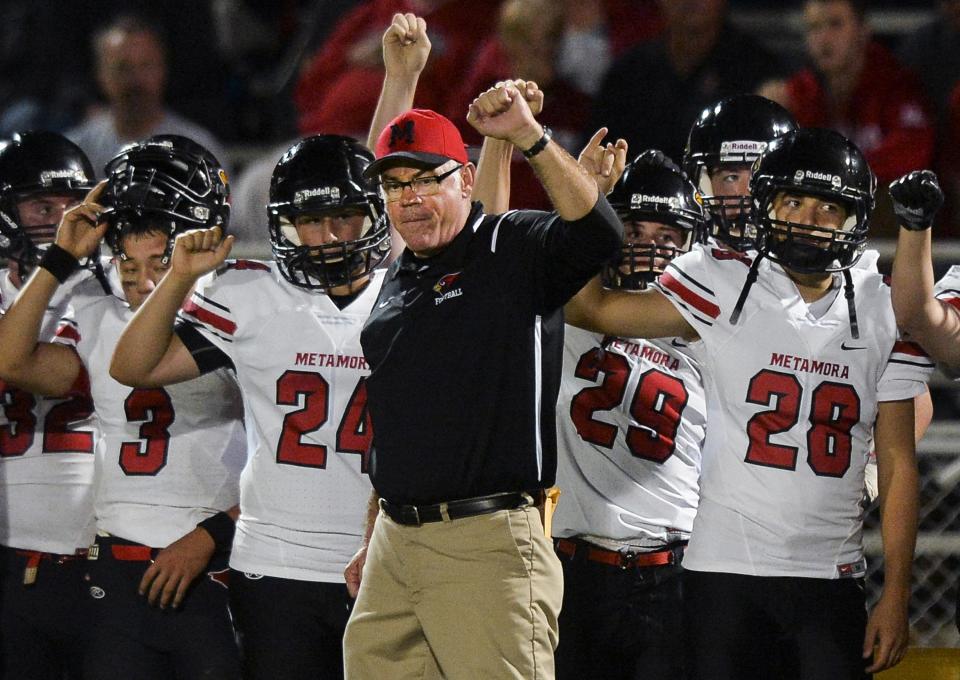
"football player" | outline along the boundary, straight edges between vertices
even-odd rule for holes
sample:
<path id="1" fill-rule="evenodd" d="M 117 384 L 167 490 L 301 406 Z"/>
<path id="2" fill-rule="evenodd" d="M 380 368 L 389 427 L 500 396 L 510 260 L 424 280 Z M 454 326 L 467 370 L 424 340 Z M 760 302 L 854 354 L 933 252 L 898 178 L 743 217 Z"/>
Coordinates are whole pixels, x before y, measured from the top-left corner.
<path id="1" fill-rule="evenodd" d="M 109 377 L 109 360 L 125 323 L 167 272 L 174 236 L 185 229 L 226 224 L 229 213 L 226 177 L 215 158 L 204 148 L 185 138 L 165 134 L 129 146 L 107 165 L 108 180 L 89 193 L 84 202 L 65 213 L 53 245 L 49 246 L 20 296 L 0 322 L 0 376 L 36 393 L 61 398 L 88 380 L 102 434 L 97 446 L 96 510 L 97 536 L 86 563 L 91 607 L 92 635 L 84 677 L 97 679 L 237 677 L 239 657 L 228 612 L 224 578 L 234 521 L 229 513 L 238 501 L 238 478 L 245 459 L 241 397 L 234 375 L 223 363 L 205 377 L 167 388 L 129 390 Z M 92 279 L 76 287 L 54 343 L 38 341 L 45 310 L 53 294 L 79 263 L 96 250 L 105 234 L 116 259 L 109 276 L 114 288 L 111 295 L 103 295 Z M 178 610 L 174 617 L 160 610 L 169 607 Z"/>
<path id="2" fill-rule="evenodd" d="M 680 339 L 645 340 L 605 336 L 570 326 L 565 327 L 564 364 L 558 407 L 559 452 L 557 482 L 563 493 L 553 520 L 553 534 L 563 567 L 565 585 L 556 662 L 558 678 L 684 678 L 686 648 L 683 641 L 681 559 L 697 507 L 701 448 L 705 434 L 706 411 L 702 375 L 688 345 Z M 606 289 L 645 290 L 673 258 L 688 251 L 695 239 L 704 234 L 706 218 L 698 193 L 679 168 L 657 151 L 646 151 L 630 163 L 608 199 L 624 223 L 625 237 L 620 258 L 605 269 L 602 280 Z"/>
<path id="3" fill-rule="evenodd" d="M 694 677 L 729 678 L 756 677 L 757 649 L 780 637 L 789 640 L 802 678 L 860 678 L 898 663 L 907 646 L 907 606 L 917 518 L 917 478 L 913 434 L 913 398 L 922 392 L 932 364 L 913 347 L 899 341 L 887 286 L 876 272 L 851 268 L 864 248 L 876 181 L 860 151 L 837 132 L 800 129 L 773 141 L 758 161 L 750 182 L 758 226 L 758 257 L 718 249 L 697 249 L 672 261 L 652 289 L 628 296 L 592 283 L 568 306 L 568 322 L 613 336 L 700 338 L 709 426 L 703 452 L 700 502 L 684 564 L 685 609 Z M 872 439 L 878 456 L 885 581 L 880 599 L 867 619 L 861 578 L 865 573 L 860 505 L 864 468 Z"/>
<path id="4" fill-rule="evenodd" d="M 92 405 L 87 385 L 81 380 L 59 398 L 46 398 L 0 380 L 0 490 L 5 509 L 0 518 L 0 553 L 3 560 L 2 593 L 0 601 L 0 638 L 2 642 L 2 676 L 10 678 L 79 678 L 89 625 L 86 589 L 83 582 L 83 557 L 93 538 L 93 492 L 95 428 L 91 420 Z M 20 132 L 0 144 L 0 253 L 9 263 L 0 273 L 0 314 L 7 312 L 51 241 L 64 210 L 80 202 L 92 186 L 93 168 L 81 149 L 58 133 Z M 74 275 L 43 311 L 38 338 L 49 343 L 67 303 L 68 290 L 89 274 Z"/>
<path id="5" fill-rule="evenodd" d="M 709 217 L 709 245 L 744 252 L 755 249 L 755 231 L 750 186 L 753 164 L 770 142 L 798 128 L 791 114 L 778 104 L 758 95 L 742 94 L 724 99 L 704 109 L 691 127 L 683 159 L 683 169 L 701 192 Z"/>
<path id="6" fill-rule="evenodd" d="M 377 297 L 383 274 L 375 269 L 389 251 L 387 227 L 376 187 L 361 175 L 373 156 L 352 138 L 315 135 L 292 146 L 276 165 L 270 186 L 269 231 L 275 262 L 224 262 L 232 241 L 213 228 L 180 236 L 171 259 L 171 272 L 130 323 L 114 355 L 112 373 L 124 383 L 152 388 L 203 374 L 213 356 L 234 363 L 248 405 L 247 422 L 254 449 L 241 481 L 241 508 L 231 561 L 231 599 L 244 650 L 245 677 L 272 680 L 343 676 L 342 639 L 351 604 L 342 571 L 360 545 L 371 487 L 366 471 L 372 431 L 367 411 L 365 379 L 370 373 L 359 344 L 360 332 Z M 199 277 L 215 269 L 188 301 L 181 322 L 174 328 L 176 311 Z"/>

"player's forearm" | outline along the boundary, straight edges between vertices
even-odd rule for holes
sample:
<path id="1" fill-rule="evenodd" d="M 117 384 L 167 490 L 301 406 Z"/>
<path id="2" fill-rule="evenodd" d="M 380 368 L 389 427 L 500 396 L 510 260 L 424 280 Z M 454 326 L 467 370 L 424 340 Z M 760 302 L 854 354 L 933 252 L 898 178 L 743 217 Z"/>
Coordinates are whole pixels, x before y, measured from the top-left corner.
<path id="1" fill-rule="evenodd" d="M 0 354 L 0 378 L 17 384 L 20 379 L 35 372 L 39 337 L 45 312 L 53 295 L 59 286 L 59 281 L 46 269 L 38 267 L 18 295 L 12 306 L 0 320 L 0 346 L 3 350 Z"/>
<path id="2" fill-rule="evenodd" d="M 692 338 L 695 334 L 690 326 L 668 300 L 658 291 L 653 290 L 630 292 L 603 288 L 600 277 L 595 277 L 565 305 L 564 310 L 566 322 L 586 330 L 616 337 L 633 338 L 682 337 Z"/>
<path id="3" fill-rule="evenodd" d="M 593 208 L 599 196 L 599 190 L 596 182 L 582 166 L 554 140 L 550 140 L 544 149 L 528 160 L 547 193 L 552 205 L 560 217 L 566 221 L 574 221 L 587 215 Z M 532 135 L 522 140 L 516 140 L 516 146 L 521 149 L 528 149 L 536 144 L 540 137 Z"/>
<path id="4" fill-rule="evenodd" d="M 913 231 L 901 228 L 899 232 L 898 243 L 893 265 L 891 288 L 893 306 L 899 328 L 921 344 L 935 360 L 952 365 L 960 364 L 960 314 L 934 297 L 934 277 L 932 265 L 931 230 Z"/>
<path id="5" fill-rule="evenodd" d="M 905 603 L 909 600 L 911 587 L 912 567 L 916 541 L 918 517 L 917 501 L 918 491 L 918 474 L 916 465 L 902 464 L 895 466 L 885 492 L 883 477 L 880 481 L 880 495 L 882 522 L 881 532 L 883 543 L 884 565 L 884 594 L 889 597 L 895 597 Z"/>
<path id="6" fill-rule="evenodd" d="M 906 602 L 910 596 L 911 568 L 915 548 L 918 519 L 918 496 L 919 480 L 913 440 L 914 403 L 912 399 L 896 402 L 881 402 L 875 429 L 877 449 L 879 493 L 881 514 L 881 532 L 885 565 L 884 592 L 887 597 L 895 597 Z"/>
<path id="7" fill-rule="evenodd" d="M 123 384 L 136 387 L 152 386 L 151 375 L 160 364 L 174 340 L 174 327 L 177 314 L 184 300 L 196 282 L 195 278 L 177 276 L 171 271 L 148 297 L 125 328 L 115 349 L 110 368 L 111 377 Z"/>
<path id="8" fill-rule="evenodd" d="M 485 212 L 489 214 L 500 214 L 509 210 L 511 173 L 511 162 L 514 146 L 508 141 L 485 137 L 481 149 L 473 192 L 473 198 L 483 204 Z"/>
<path id="9" fill-rule="evenodd" d="M 374 150 L 378 136 L 389 122 L 402 113 L 412 108 L 419 78 L 419 73 L 415 76 L 411 75 L 389 75 L 385 77 L 367 140 L 367 147 Z"/>

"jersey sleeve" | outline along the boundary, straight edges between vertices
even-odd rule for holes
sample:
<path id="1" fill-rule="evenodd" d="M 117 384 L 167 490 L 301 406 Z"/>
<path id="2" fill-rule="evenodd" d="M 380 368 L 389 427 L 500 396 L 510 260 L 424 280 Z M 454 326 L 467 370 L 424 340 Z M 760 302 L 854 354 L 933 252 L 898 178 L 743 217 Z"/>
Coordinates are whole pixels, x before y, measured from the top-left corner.
<path id="1" fill-rule="evenodd" d="M 200 343 L 196 341 L 198 336 L 233 360 L 233 345 L 237 338 L 238 330 L 237 322 L 233 309 L 235 305 L 231 289 L 225 275 L 230 271 L 225 269 L 213 272 L 201 278 L 180 312 L 178 326 L 189 325 L 196 333 L 177 331 L 179 335 L 193 355 L 202 371 L 201 362 L 195 353 L 194 349 L 202 349 Z"/>
<path id="2" fill-rule="evenodd" d="M 923 393 L 926 389 L 926 384 L 934 370 L 935 364 L 918 344 L 897 338 L 877 386 L 878 401 L 894 401 L 913 398 Z"/>
<path id="3" fill-rule="evenodd" d="M 653 285 L 668 299 L 702 339 L 716 333 L 723 320 L 719 296 L 713 286 L 713 262 L 706 249 L 696 248 L 672 261 Z"/>
<path id="4" fill-rule="evenodd" d="M 954 265 L 947 272 L 934 286 L 934 296 L 944 302 L 960 309 L 960 266 Z"/>

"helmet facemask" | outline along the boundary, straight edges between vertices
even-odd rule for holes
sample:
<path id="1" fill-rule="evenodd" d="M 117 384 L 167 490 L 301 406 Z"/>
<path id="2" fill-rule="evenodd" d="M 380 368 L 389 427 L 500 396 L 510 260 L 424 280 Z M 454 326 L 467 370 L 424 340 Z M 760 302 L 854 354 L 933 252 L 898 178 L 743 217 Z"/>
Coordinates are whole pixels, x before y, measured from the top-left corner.
<path id="1" fill-rule="evenodd" d="M 271 241 L 274 254 L 282 275 L 294 285 L 305 289 L 328 292 L 332 289 L 347 286 L 364 278 L 384 260 L 390 249 L 386 216 L 379 213 L 369 204 L 353 206 L 315 208 L 305 205 L 299 208 L 273 204 L 271 208 Z M 347 207 L 358 208 L 363 221 L 358 238 L 334 241 L 326 244 L 313 246 L 302 243 L 295 221 L 299 215 L 311 215 L 320 218 L 331 213 L 342 214 Z"/>
<path id="2" fill-rule="evenodd" d="M 636 211 L 618 214 L 625 224 L 630 221 L 658 223 L 679 230 L 682 235 L 682 242 L 676 245 L 659 244 L 655 242 L 631 242 L 625 234 L 625 239 L 616 259 L 606 264 L 601 273 L 603 285 L 608 288 L 628 290 L 643 290 L 663 272 L 667 264 L 676 257 L 689 251 L 698 230 L 698 224 L 703 220 L 679 218 L 668 210 Z"/>
<path id="3" fill-rule="evenodd" d="M 267 207 L 271 247 L 280 274 L 291 284 L 304 289 L 329 294 L 336 289 L 351 291 L 385 260 L 390 251 L 388 223 L 376 185 L 363 174 L 373 158 L 369 150 L 351 138 L 334 135 L 318 135 L 303 139 L 290 148 L 279 161 L 271 178 L 270 201 Z M 296 220 L 306 216 L 317 222 L 330 218 L 345 217 L 347 224 L 328 225 L 318 246 L 304 243 Z M 362 217 L 362 226 L 350 225 L 351 215 Z"/>

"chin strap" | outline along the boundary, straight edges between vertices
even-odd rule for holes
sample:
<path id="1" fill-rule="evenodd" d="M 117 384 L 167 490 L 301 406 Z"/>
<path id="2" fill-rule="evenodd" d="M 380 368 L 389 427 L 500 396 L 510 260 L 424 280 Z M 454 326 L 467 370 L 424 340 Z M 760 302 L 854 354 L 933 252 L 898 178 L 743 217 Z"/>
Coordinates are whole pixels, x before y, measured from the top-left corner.
<path id="1" fill-rule="evenodd" d="M 847 303 L 850 320 L 852 338 L 859 339 L 859 330 L 855 304 L 854 297 L 854 286 L 851 273 L 849 269 L 843 270 L 844 282 L 844 293 Z"/>
<path id="2" fill-rule="evenodd" d="M 759 252 L 752 263 L 749 270 L 744 284 L 730 318 L 730 322 L 733 326 L 737 324 L 745 302 L 750 290 L 757 279 L 759 266 L 761 261 L 765 253 Z"/>

